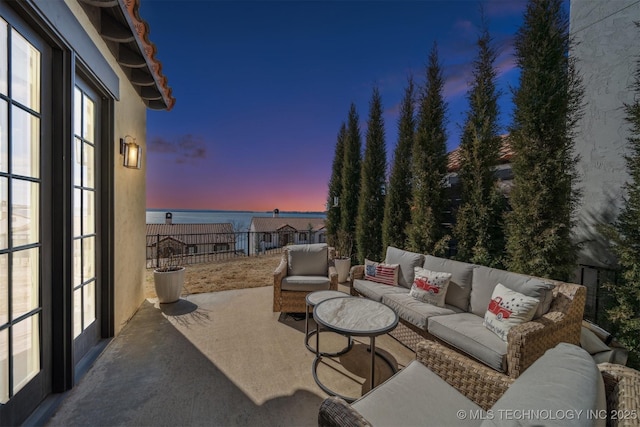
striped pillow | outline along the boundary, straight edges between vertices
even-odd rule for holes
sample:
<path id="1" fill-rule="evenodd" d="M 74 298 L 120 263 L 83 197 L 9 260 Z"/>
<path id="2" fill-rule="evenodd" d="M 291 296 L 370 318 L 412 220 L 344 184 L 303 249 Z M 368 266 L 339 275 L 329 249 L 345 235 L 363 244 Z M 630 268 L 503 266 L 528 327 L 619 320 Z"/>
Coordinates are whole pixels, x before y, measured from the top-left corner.
<path id="1" fill-rule="evenodd" d="M 388 285 L 397 286 L 398 284 L 398 278 L 399 264 L 387 264 L 375 262 L 365 259 L 365 279 L 376 282 Z"/>

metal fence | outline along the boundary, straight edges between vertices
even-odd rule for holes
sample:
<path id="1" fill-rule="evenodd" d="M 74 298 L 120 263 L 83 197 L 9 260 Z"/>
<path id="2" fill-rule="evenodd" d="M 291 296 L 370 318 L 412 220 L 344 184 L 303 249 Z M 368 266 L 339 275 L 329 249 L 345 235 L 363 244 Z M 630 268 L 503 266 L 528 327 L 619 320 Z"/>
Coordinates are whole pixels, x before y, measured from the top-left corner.
<path id="1" fill-rule="evenodd" d="M 146 236 L 146 268 L 154 268 L 172 263 L 193 264 L 224 260 L 242 257 L 257 256 L 268 254 L 281 253 L 284 247 L 289 244 L 324 243 L 324 233 L 309 231 L 276 230 L 264 232 L 240 231 L 228 233 L 186 234 L 155 234 Z"/>

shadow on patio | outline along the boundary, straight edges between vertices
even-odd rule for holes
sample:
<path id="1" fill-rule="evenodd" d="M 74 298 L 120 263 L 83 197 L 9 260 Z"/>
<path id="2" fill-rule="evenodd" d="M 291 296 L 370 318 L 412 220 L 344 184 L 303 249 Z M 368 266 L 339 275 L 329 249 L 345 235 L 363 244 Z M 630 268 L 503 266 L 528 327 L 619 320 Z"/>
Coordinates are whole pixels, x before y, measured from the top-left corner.
<path id="1" fill-rule="evenodd" d="M 106 348 L 103 354 L 75 388 L 71 390 L 47 425 L 55 426 L 100 425 L 296 425 L 317 425 L 318 406 L 327 395 L 314 382 L 311 370 L 314 357 L 304 346 L 304 321 L 271 312 L 272 287 L 250 289 L 191 295 L 174 304 L 161 306 L 154 301 L 146 301 L 119 335 Z M 367 379 L 359 377 L 368 371 L 369 357 L 364 349 L 369 339 L 357 339 L 354 349 L 335 363 L 331 360 L 320 365 L 319 375 L 326 384 L 347 395 L 358 395 L 368 388 Z M 377 347 L 403 367 L 414 358 L 414 354 L 386 334 L 377 340 Z M 344 347 L 345 337 L 322 334 L 321 348 Z M 375 375 L 381 380 L 390 375 L 383 363 L 377 363 L 380 373 Z"/>

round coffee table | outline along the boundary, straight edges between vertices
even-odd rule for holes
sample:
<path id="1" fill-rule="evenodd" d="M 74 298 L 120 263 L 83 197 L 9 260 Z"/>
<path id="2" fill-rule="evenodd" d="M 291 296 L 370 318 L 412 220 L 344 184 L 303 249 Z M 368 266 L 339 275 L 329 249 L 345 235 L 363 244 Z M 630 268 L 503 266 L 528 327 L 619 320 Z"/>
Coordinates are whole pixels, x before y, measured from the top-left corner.
<path id="1" fill-rule="evenodd" d="M 394 373 L 398 370 L 384 355 L 376 352 L 375 338 L 394 329 L 398 323 L 398 316 L 392 309 L 381 303 L 365 298 L 359 297 L 345 296 L 325 300 L 314 306 L 313 315 L 318 327 L 322 326 L 328 330 L 349 336 L 370 337 L 371 367 L 371 390 L 374 386 L 375 364 L 376 354 L 387 363 Z M 352 402 L 357 399 L 343 396 L 328 388 L 318 379 L 317 368 L 323 357 L 322 353 L 317 352 L 314 361 L 312 371 L 316 383 L 329 395 L 337 396 L 348 402 Z"/>
<path id="2" fill-rule="evenodd" d="M 315 330 L 309 331 L 309 311 L 315 307 L 318 304 L 328 299 L 339 297 L 345 297 L 350 296 L 343 292 L 331 290 L 322 290 L 309 293 L 306 297 L 305 322 L 305 345 L 308 350 L 315 353 L 317 356 L 319 353 L 319 329 L 317 326 Z M 350 337 L 348 337 L 348 345 L 341 351 L 333 353 L 323 352 L 322 354 L 326 356 L 339 356 L 349 351 L 352 347 L 352 341 Z M 314 333 L 316 336 L 316 349 L 312 348 L 309 344 L 309 340 Z"/>

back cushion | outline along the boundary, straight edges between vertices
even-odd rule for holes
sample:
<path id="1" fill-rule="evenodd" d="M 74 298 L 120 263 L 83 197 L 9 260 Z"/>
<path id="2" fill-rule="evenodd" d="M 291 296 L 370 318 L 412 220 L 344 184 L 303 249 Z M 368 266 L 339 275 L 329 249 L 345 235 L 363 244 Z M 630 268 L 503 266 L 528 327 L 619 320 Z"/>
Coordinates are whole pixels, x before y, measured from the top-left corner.
<path id="1" fill-rule="evenodd" d="M 473 272 L 471 295 L 470 296 L 471 312 L 479 316 L 484 317 L 491 299 L 494 289 L 498 283 L 502 283 L 505 287 L 528 296 L 539 299 L 540 303 L 534 315 L 534 319 L 548 312 L 550 306 L 553 298 L 553 284 L 533 277 L 478 265 Z"/>
<path id="2" fill-rule="evenodd" d="M 398 281 L 398 285 L 402 286 L 406 288 L 411 288 L 414 278 L 414 267 L 421 267 L 425 257 L 421 254 L 407 251 L 390 246 L 387 249 L 385 261 L 386 264 L 399 264 Z"/>
<path id="3" fill-rule="evenodd" d="M 328 276 L 328 249 L 327 244 L 322 243 L 320 244 L 292 245 L 287 248 L 288 256 L 288 276 L 303 275 Z"/>
<path id="4" fill-rule="evenodd" d="M 469 311 L 469 306 L 473 271 L 475 266 L 472 264 L 426 255 L 423 267 L 434 271 L 451 273 L 452 275 L 447 291 L 446 296 L 445 303 L 459 308 L 465 311 Z"/>

